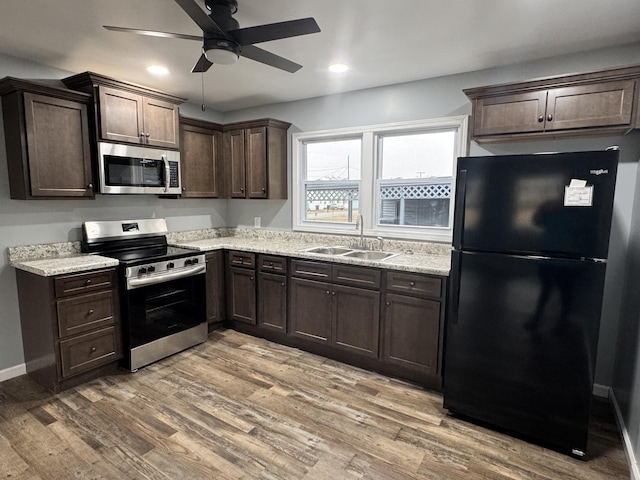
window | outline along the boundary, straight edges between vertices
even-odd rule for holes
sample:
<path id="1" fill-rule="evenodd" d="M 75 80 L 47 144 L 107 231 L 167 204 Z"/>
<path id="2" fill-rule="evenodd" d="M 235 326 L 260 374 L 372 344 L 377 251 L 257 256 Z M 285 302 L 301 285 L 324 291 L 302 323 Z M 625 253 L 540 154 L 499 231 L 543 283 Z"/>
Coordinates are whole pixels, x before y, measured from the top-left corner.
<path id="1" fill-rule="evenodd" d="M 452 232 L 454 178 L 457 157 L 467 155 L 467 116 L 343 129 L 318 132 L 301 132 L 293 135 L 294 208 L 294 230 L 330 233 L 352 233 L 358 214 L 363 215 L 366 234 L 397 238 L 450 241 Z"/>

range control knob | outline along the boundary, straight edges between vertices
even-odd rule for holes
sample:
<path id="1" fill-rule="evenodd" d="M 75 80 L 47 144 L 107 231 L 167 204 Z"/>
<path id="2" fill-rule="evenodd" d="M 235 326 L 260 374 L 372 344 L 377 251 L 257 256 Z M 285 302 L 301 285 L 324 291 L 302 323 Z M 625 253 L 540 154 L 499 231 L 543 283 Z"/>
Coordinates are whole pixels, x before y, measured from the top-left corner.
<path id="1" fill-rule="evenodd" d="M 198 258 L 193 258 L 192 260 L 192 264 L 198 264 L 199 261 Z"/>
<path id="2" fill-rule="evenodd" d="M 143 275 L 147 273 L 147 268 L 145 267 L 141 267 L 142 268 L 139 268 L 137 273 L 139 274 L 137 275 Z"/>
<path id="3" fill-rule="evenodd" d="M 155 266 L 152 265 L 148 267 L 147 270 L 148 273 L 151 273 L 155 271 Z"/>
<path id="4" fill-rule="evenodd" d="M 175 267 L 174 263 L 173 262 L 169 262 L 166 266 L 167 269 L 171 269 Z"/>
<path id="5" fill-rule="evenodd" d="M 192 265 L 192 259 L 186 259 L 184 263 L 185 267 L 186 266 Z"/>

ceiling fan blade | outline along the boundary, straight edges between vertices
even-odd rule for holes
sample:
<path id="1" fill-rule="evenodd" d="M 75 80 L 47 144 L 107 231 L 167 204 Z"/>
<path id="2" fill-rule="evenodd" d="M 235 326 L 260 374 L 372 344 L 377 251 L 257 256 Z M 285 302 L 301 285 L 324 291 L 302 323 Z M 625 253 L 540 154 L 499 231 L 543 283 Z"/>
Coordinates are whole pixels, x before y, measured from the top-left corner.
<path id="1" fill-rule="evenodd" d="M 296 63 L 252 45 L 247 45 L 242 47 L 240 55 L 245 57 L 291 73 L 294 73 L 303 67 Z"/>
<path id="2" fill-rule="evenodd" d="M 203 40 L 202 36 L 198 36 L 175 33 L 158 31 L 153 31 L 122 27 L 104 25 L 103 27 L 108 30 L 118 32 L 131 33 L 148 36 L 168 38 L 177 38 L 182 39 L 202 41 Z"/>
<path id="3" fill-rule="evenodd" d="M 195 65 L 194 66 L 191 71 L 191 73 L 197 73 L 206 72 L 213 64 L 212 62 L 208 60 L 204 54 L 202 54 Z"/>
<path id="4" fill-rule="evenodd" d="M 203 31 L 203 32 L 214 35 L 221 35 L 225 38 L 227 38 L 226 34 L 198 5 L 194 0 L 175 0 L 176 2 Z"/>
<path id="5" fill-rule="evenodd" d="M 315 33 L 321 31 L 314 18 L 305 18 L 303 19 L 293 20 L 233 30 L 229 30 L 227 34 L 237 41 L 238 44 L 242 46 L 274 40 Z"/>

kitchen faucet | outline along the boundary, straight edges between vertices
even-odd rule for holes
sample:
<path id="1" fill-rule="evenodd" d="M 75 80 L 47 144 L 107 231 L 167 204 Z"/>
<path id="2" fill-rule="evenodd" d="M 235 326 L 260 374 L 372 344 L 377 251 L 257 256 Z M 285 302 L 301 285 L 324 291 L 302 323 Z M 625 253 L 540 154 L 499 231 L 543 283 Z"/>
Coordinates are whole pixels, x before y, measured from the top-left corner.
<path id="1" fill-rule="evenodd" d="M 363 236 L 363 223 L 364 223 L 362 214 L 359 214 L 357 218 L 356 224 L 355 228 L 358 229 L 359 227 L 360 231 L 360 237 L 358 245 L 359 248 L 363 248 L 364 243 Z"/>

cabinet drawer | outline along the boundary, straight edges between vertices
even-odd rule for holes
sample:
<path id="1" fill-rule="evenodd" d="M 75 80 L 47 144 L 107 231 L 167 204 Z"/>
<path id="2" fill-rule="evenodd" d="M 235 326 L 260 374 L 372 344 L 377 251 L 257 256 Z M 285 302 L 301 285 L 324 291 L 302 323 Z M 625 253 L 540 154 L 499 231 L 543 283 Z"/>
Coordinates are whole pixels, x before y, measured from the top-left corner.
<path id="1" fill-rule="evenodd" d="M 273 256 L 267 256 L 261 255 L 259 257 L 258 266 L 261 271 L 277 273 L 283 273 L 283 274 L 287 272 L 287 265 L 286 258 L 279 257 Z"/>
<path id="2" fill-rule="evenodd" d="M 338 264 L 333 264 L 333 281 L 349 285 L 373 288 L 379 288 L 381 275 L 380 271 L 376 269 L 350 266 Z"/>
<path id="3" fill-rule="evenodd" d="M 254 268 L 255 264 L 255 253 L 237 252 L 232 251 L 228 253 L 228 259 L 229 265 L 245 267 L 250 268 Z"/>
<path id="4" fill-rule="evenodd" d="M 122 351 L 119 331 L 113 326 L 101 330 L 86 334 L 67 340 L 60 342 L 60 347 L 61 369 L 62 377 L 68 377 L 117 360 L 121 357 Z"/>
<path id="5" fill-rule="evenodd" d="M 55 293 L 57 298 L 101 289 L 114 288 L 116 284 L 116 273 L 115 269 L 110 269 L 86 273 L 67 275 L 55 278 Z"/>
<path id="6" fill-rule="evenodd" d="M 332 265 L 328 263 L 324 263 L 299 260 L 291 260 L 291 275 L 299 277 L 321 280 L 319 279 L 329 279 L 331 275 Z"/>
<path id="7" fill-rule="evenodd" d="M 57 302 L 57 308 L 59 337 L 62 338 L 88 331 L 108 326 L 114 324 L 114 313 L 116 309 L 114 289 L 91 294 L 66 298 Z"/>
<path id="8" fill-rule="evenodd" d="M 387 290 L 424 297 L 434 297 L 439 298 L 442 294 L 442 280 L 441 278 L 415 274 L 389 271 L 387 274 L 386 286 Z"/>

